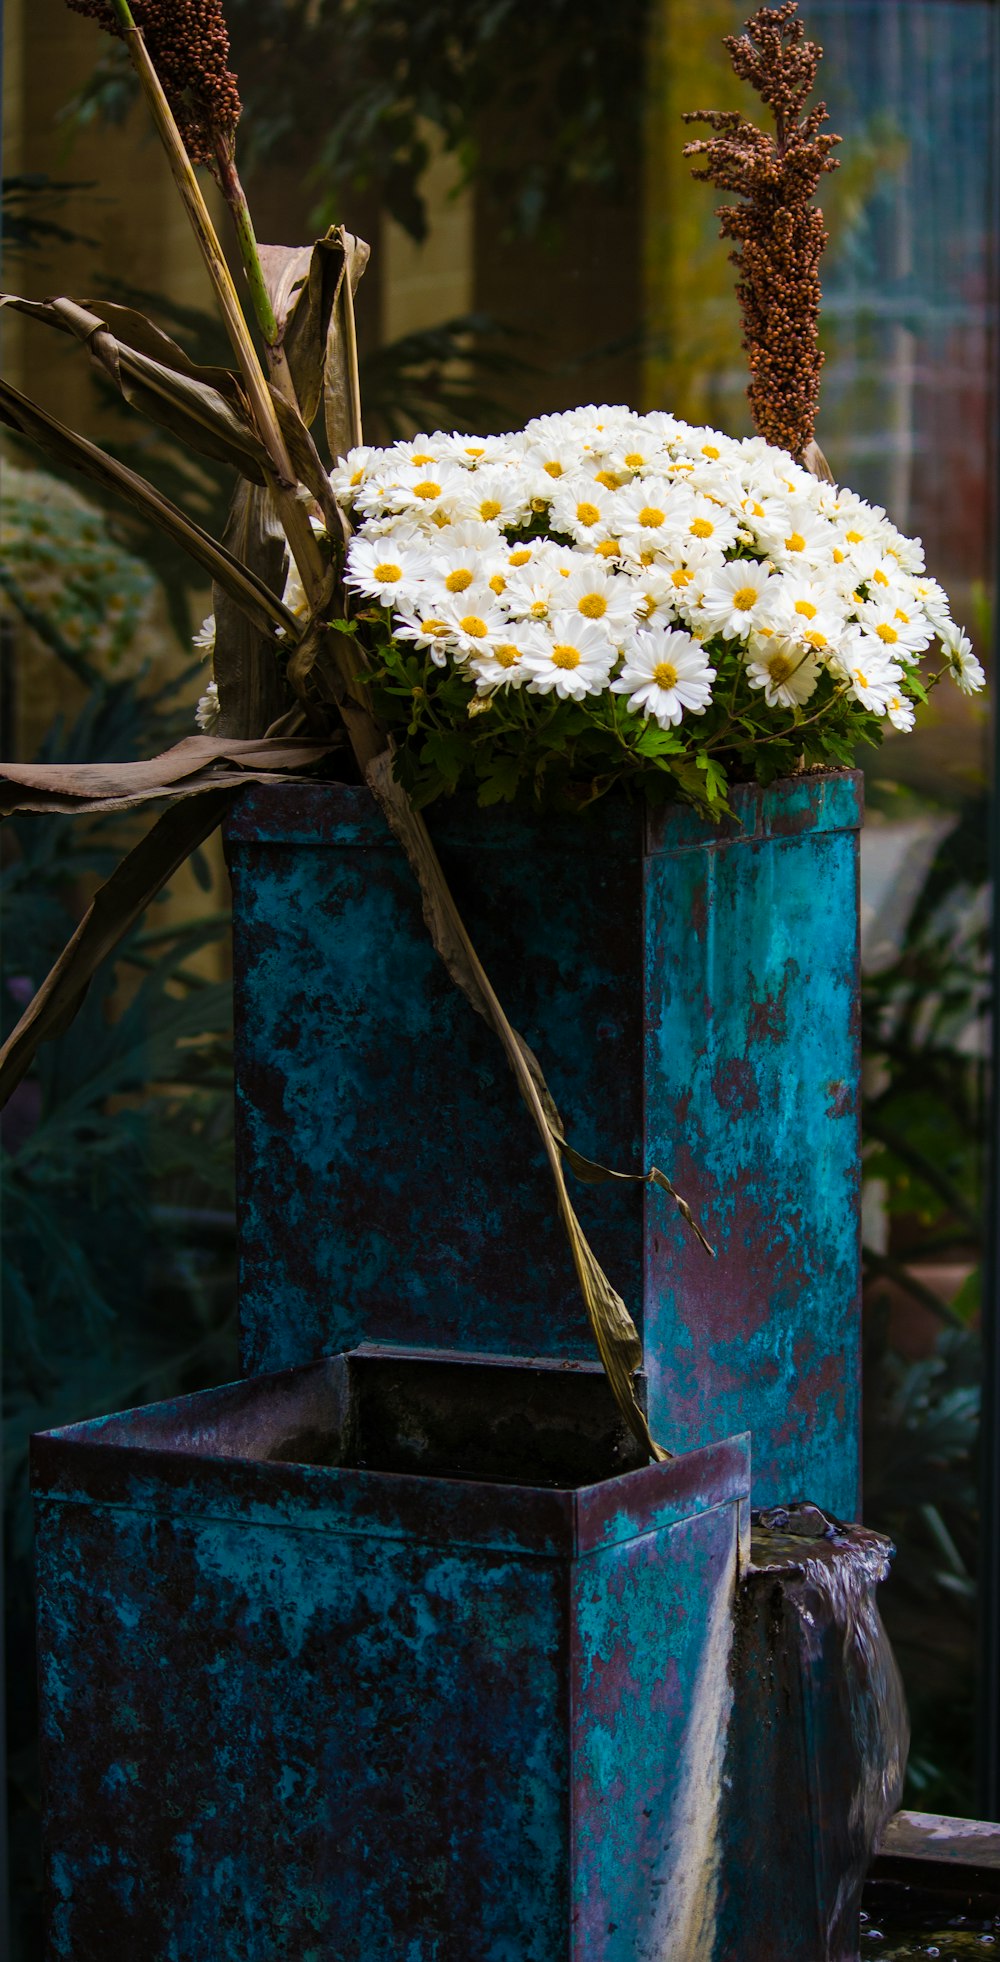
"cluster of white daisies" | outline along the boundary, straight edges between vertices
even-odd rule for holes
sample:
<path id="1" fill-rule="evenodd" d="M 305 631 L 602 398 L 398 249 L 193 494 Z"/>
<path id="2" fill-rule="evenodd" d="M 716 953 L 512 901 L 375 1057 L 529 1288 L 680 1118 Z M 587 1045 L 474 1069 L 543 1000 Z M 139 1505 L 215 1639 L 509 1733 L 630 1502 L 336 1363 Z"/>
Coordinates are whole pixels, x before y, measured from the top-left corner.
<path id="1" fill-rule="evenodd" d="M 936 639 L 959 687 L 972 693 L 986 680 L 968 640 L 952 622 L 946 593 L 924 570 L 922 548 L 860 497 L 819 481 L 761 438 L 738 441 L 656 411 L 642 416 L 622 407 L 590 407 L 536 418 L 517 434 L 483 438 L 439 434 L 351 452 L 332 472 L 332 485 L 354 526 L 345 581 L 361 597 L 391 610 L 393 638 L 462 668 L 482 697 L 511 687 L 577 701 L 607 691 L 627 697 L 629 708 L 667 728 L 709 707 L 721 654 L 733 652 L 768 707 L 790 711 L 809 702 L 825 670 L 845 694 L 902 730 L 913 726 L 913 702 L 903 683 Z M 286 598 L 296 610 L 303 604 L 293 575 Z"/>

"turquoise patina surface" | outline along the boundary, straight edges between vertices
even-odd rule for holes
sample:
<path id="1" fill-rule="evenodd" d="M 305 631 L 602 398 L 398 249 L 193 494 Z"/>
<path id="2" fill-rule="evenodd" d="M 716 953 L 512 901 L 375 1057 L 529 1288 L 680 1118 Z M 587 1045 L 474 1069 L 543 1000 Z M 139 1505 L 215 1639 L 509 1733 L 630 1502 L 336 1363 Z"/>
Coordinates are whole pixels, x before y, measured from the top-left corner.
<path id="1" fill-rule="evenodd" d="M 727 1670 L 739 1557 L 747 1529 L 748 1441 L 741 1437 L 665 1465 L 603 1478 L 595 1450 L 590 1482 L 576 1490 L 565 1466 L 560 1489 L 497 1477 L 509 1448 L 502 1423 L 481 1462 L 489 1481 L 359 1468 L 349 1382 L 351 1357 L 67 1429 L 35 1441 L 50 1962 L 108 1955 L 171 1962 L 625 1962 L 691 1962 L 676 1904 L 688 1900 L 687 1872 L 718 1867 L 717 1797 L 731 1690 Z M 706 1779 L 702 1748 L 709 1720 L 715 1768 Z M 531 1376 L 468 1363 L 465 1372 Z"/>
<path id="2" fill-rule="evenodd" d="M 434 814 L 436 841 L 474 939 L 510 1016 L 538 1053 L 572 1139 L 582 1151 L 624 1170 L 659 1163 L 691 1201 L 719 1252 L 711 1263 L 658 1191 L 573 1188 L 583 1223 L 642 1333 L 653 1434 L 678 1451 L 751 1428 L 756 1504 L 808 1497 L 844 1519 L 857 1515 L 860 1350 L 858 929 L 857 883 L 860 777 L 844 772 L 735 793 L 736 816 L 716 829 L 683 808 L 645 817 L 638 808 L 610 804 L 579 820 L 524 819 L 505 811 Z M 590 1357 L 591 1339 L 532 1129 L 495 1040 L 448 980 L 428 941 L 412 876 L 366 791 L 319 784 L 248 789 L 228 827 L 234 887 L 242 1317 L 245 1368 L 276 1369 L 370 1340 L 507 1354 Z"/>

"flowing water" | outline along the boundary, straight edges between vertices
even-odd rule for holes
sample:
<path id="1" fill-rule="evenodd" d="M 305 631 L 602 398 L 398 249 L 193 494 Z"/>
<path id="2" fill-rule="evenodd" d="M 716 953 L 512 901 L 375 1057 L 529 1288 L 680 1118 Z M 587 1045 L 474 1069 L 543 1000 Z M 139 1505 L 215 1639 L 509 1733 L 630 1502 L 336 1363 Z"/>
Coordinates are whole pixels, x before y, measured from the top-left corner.
<path id="1" fill-rule="evenodd" d="M 972 1915 L 950 1914 L 945 1907 L 922 1915 L 900 1916 L 899 1911 L 875 1909 L 861 1914 L 859 1949 L 861 1962 L 868 1962 L 868 1958 L 878 1958 L 878 1962 L 909 1962 L 909 1958 L 938 1958 L 940 1962 L 964 1962 L 973 1957 L 983 1959 L 1000 1953 L 1000 1914 L 981 1919 Z"/>

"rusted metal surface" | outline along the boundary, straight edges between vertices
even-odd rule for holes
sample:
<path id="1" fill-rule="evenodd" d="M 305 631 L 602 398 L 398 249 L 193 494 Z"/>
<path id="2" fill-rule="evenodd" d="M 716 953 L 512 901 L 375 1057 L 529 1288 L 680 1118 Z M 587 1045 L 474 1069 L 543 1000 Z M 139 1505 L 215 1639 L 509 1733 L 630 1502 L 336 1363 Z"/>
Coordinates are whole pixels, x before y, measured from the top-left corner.
<path id="1" fill-rule="evenodd" d="M 738 1590 L 732 1665 L 734 1700 L 719 1828 L 724 1848 L 711 1962 L 857 1962 L 862 1891 L 871 1854 L 902 1796 L 909 1732 L 901 1680 L 876 1605 L 876 1586 L 887 1575 L 893 1547 L 883 1537 L 858 1526 L 843 1526 L 809 1505 L 754 1514 L 750 1566 Z"/>
<path id="2" fill-rule="evenodd" d="M 806 1494 L 844 1518 L 858 1511 L 860 1246 L 856 871 L 861 779 L 847 772 L 734 793 L 736 816 L 715 829 L 682 808 L 653 816 L 613 803 L 577 820 L 525 819 L 506 811 L 449 813 L 435 823 L 442 858 L 480 952 L 511 1017 L 537 1051 L 577 1148 L 625 1170 L 658 1162 L 695 1207 L 720 1255 L 710 1263 L 659 1191 L 574 1188 L 585 1230 L 633 1312 L 645 1342 L 650 1420 L 660 1440 L 681 1451 L 748 1427 L 753 1431 L 755 1500 L 762 1505 Z M 592 1343 L 540 1153 L 497 1043 L 449 981 L 430 945 L 412 876 L 367 793 L 338 785 L 250 788 L 227 826 L 234 884 L 242 1330 L 246 1369 L 276 1369 L 365 1341 L 587 1359 Z"/>
<path id="3" fill-rule="evenodd" d="M 747 1520 L 748 1440 L 736 1438 L 665 1465 L 616 1473 L 626 1445 L 597 1372 L 366 1353 L 52 1433 L 35 1441 L 51 1962 L 133 1956 L 159 1962 L 553 1962 L 691 1962 L 692 1873 L 712 1865 L 724 1729 L 732 1694 L 727 1668 L 740 1540 Z M 526 1418 L 540 1440 L 541 1484 L 507 1482 Z M 479 1457 L 476 1477 L 443 1476 L 453 1440 Z M 477 1440 L 465 1420 L 478 1398 L 493 1415 Z M 597 1483 L 574 1483 L 584 1439 Z M 714 1734 L 714 1768 L 706 1777 L 704 1739 Z"/>

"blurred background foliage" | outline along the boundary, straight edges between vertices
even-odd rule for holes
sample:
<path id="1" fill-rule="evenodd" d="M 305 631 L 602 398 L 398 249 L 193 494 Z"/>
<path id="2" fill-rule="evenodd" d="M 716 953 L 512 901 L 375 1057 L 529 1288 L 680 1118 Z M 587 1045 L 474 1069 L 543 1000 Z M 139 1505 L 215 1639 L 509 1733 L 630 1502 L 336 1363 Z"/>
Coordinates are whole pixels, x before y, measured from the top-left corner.
<path id="1" fill-rule="evenodd" d="M 246 111 L 241 145 L 262 235 L 292 241 L 342 217 L 376 247 L 359 297 L 367 434 L 383 441 L 422 427 L 506 428 L 541 410 L 604 397 L 665 406 L 738 432 L 747 426 L 737 312 L 709 189 L 689 185 L 678 112 L 739 99 L 718 45 L 747 10 L 735 0 L 546 0 L 426 0 L 227 0 Z M 866 1513 L 900 1548 L 884 1607 L 904 1669 L 915 1723 L 908 1801 L 925 1809 L 974 1811 L 979 1310 L 988 998 L 985 727 L 965 714 L 883 751 L 869 777 L 865 991 Z M 40 1953 L 29 1528 L 24 1449 L 31 1430 L 226 1378 L 235 1372 L 230 1020 L 224 871 L 207 855 L 194 881 L 156 906 L 6 1113 L 2 1138 L 7 1658 L 17 1962 Z M 839 474 L 925 536 L 930 561 L 975 621 L 980 655 L 990 644 L 995 292 L 987 266 L 996 49 L 988 0 L 814 0 L 803 12 L 828 49 L 824 84 L 846 167 L 830 182 L 822 439 Z M 207 606 L 199 575 L 153 533 L 9 444 L 0 499 L 0 697 L 5 751 L 78 759 L 152 754 L 186 731 L 205 677 L 188 641 Z M 98 293 L 143 307 L 202 361 L 227 359 L 223 338 L 161 219 L 129 224 L 130 177 L 152 184 L 157 168 L 119 51 L 53 0 L 14 0 L 47 106 L 4 177 L 5 284 Z M 111 818 L 10 820 L 0 831 L 4 1032 L 135 825 Z M 16 379 L 71 400 L 110 447 L 213 530 L 222 527 L 229 482 L 133 418 L 74 353 L 25 342 Z"/>

